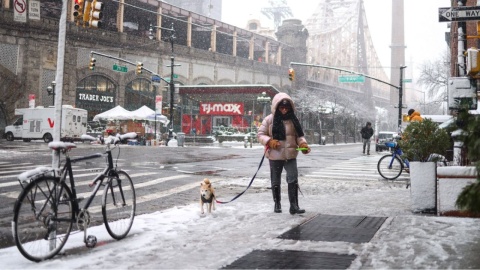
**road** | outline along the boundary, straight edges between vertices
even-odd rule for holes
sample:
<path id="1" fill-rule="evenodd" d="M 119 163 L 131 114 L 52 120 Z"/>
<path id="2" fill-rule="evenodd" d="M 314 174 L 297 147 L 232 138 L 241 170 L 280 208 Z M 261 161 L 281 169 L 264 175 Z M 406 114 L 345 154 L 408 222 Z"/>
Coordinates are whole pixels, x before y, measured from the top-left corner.
<path id="1" fill-rule="evenodd" d="M 238 143 L 217 144 L 176 147 L 121 146 L 118 151 L 114 150 L 114 157 L 118 155 L 118 167 L 128 172 L 134 181 L 137 199 L 137 215 L 159 211 L 169 208 L 199 202 L 198 185 L 206 177 L 211 179 L 215 187 L 218 187 L 229 179 L 240 179 L 233 184 L 228 184 L 228 188 L 223 190 L 221 200 L 225 201 L 244 190 L 257 170 L 263 155 L 263 148 L 258 144 L 249 149 Z M 25 142 L 20 141 L 8 142 L 0 139 L 0 220 L 0 247 L 12 246 L 11 225 L 13 205 L 21 190 L 16 176 L 22 172 L 40 166 L 51 166 L 51 151 L 45 143 L 39 141 Z M 326 146 L 312 145 L 312 152 L 307 155 L 298 155 L 299 179 L 309 179 L 314 181 L 332 179 L 349 181 L 353 179 L 362 180 L 362 175 L 367 175 L 366 179 L 378 179 L 375 165 L 380 155 L 365 156 L 361 155 L 361 144 L 351 144 L 327 145 Z M 75 165 L 74 174 L 77 192 L 87 197 L 91 189 L 88 185 L 105 163 L 102 158 L 85 161 Z M 103 152 L 105 146 L 77 143 L 78 147 L 70 152 L 71 157 Z M 269 186 L 269 174 L 268 161 L 266 160 L 256 176 L 256 181 L 260 181 L 266 190 Z M 93 215 L 94 225 L 102 222 L 100 212 Z M 97 198 L 92 205 L 99 206 L 101 201 Z M 364 160 L 369 161 L 367 166 Z M 351 166 L 349 170 L 344 167 Z"/>

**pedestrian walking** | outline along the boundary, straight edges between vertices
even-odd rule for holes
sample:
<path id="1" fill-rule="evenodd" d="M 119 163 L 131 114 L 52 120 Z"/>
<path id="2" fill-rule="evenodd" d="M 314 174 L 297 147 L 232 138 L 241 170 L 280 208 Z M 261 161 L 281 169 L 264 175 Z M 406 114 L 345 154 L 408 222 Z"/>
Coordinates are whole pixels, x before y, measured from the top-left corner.
<path id="1" fill-rule="evenodd" d="M 281 175 L 284 168 L 286 172 L 286 179 L 288 186 L 288 193 L 290 205 L 290 214 L 298 214 L 305 213 L 305 209 L 301 209 L 298 205 L 298 178 L 297 159 L 298 151 L 302 151 L 303 154 L 308 154 L 311 150 L 306 141 L 303 130 L 298 119 L 295 114 L 295 108 L 294 103 L 290 96 L 285 93 L 278 93 L 272 100 L 271 113 L 262 122 L 257 135 L 258 141 L 263 145 L 267 147 L 266 156 L 269 160 L 272 192 L 273 196 L 275 213 L 281 213 Z"/>
<path id="2" fill-rule="evenodd" d="M 424 120 L 423 119 L 420 114 L 420 112 L 413 109 L 410 109 L 408 112 L 409 122 L 413 122 L 416 121 L 420 122 Z"/>
<path id="3" fill-rule="evenodd" d="M 365 126 L 362 128 L 360 132 L 362 137 L 363 143 L 363 154 L 365 154 L 365 150 L 367 150 L 367 155 L 370 155 L 370 142 L 371 138 L 373 135 L 374 131 L 371 125 L 371 122 L 367 122 Z"/>

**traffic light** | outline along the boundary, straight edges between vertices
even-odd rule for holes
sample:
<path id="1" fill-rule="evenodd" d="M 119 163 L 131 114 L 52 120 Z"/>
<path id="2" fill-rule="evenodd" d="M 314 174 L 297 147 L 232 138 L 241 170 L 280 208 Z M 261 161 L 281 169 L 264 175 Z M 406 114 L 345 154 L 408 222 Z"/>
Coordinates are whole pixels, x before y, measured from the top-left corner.
<path id="1" fill-rule="evenodd" d="M 289 68 L 288 72 L 289 74 L 289 80 L 292 81 L 295 79 L 295 72 L 293 68 Z"/>
<path id="2" fill-rule="evenodd" d="M 92 70 L 96 69 L 95 68 L 96 59 L 92 57 L 90 59 L 89 69 Z"/>
<path id="3" fill-rule="evenodd" d="M 75 20 L 77 23 L 81 22 L 83 18 L 84 6 L 85 5 L 84 0 L 75 0 L 74 9 L 73 15 Z"/>
<path id="4" fill-rule="evenodd" d="M 478 78 L 478 74 L 480 71 L 480 59 L 479 50 L 475 48 L 469 48 L 466 53 L 467 67 L 466 72 L 467 70 L 467 76 L 475 78 Z"/>
<path id="5" fill-rule="evenodd" d="M 143 67 L 143 63 L 139 62 L 138 61 L 136 68 L 136 74 L 142 74 Z"/>
<path id="6" fill-rule="evenodd" d="M 103 24 L 101 20 L 103 17 L 103 13 L 102 11 L 104 7 L 104 4 L 101 2 L 94 0 L 93 1 L 91 5 L 91 8 L 89 20 L 89 26 L 91 27 L 98 28 L 102 27 Z"/>

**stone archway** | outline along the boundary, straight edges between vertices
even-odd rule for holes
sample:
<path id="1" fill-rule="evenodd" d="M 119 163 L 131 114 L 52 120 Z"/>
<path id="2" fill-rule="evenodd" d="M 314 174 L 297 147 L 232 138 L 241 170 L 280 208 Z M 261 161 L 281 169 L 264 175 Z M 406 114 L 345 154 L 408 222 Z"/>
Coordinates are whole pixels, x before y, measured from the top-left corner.
<path id="1" fill-rule="evenodd" d="M 77 108 L 87 109 L 88 113 L 88 119 L 91 120 L 96 115 L 100 113 L 115 107 L 117 103 L 116 99 L 117 87 L 113 80 L 103 75 L 98 74 L 94 74 L 84 78 L 77 83 L 76 90 L 76 98 L 75 103 Z"/>

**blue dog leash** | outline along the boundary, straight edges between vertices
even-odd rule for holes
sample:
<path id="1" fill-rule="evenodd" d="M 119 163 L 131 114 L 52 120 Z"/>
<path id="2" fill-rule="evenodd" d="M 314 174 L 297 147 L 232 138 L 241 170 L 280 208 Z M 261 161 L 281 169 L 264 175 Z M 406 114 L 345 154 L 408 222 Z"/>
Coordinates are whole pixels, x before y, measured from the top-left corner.
<path id="1" fill-rule="evenodd" d="M 246 192 L 252 184 L 255 178 L 263 163 L 265 157 L 266 151 L 270 148 L 267 146 L 265 150 L 264 154 L 261 160 L 257 170 L 252 178 L 250 182 L 245 190 L 238 194 L 233 198 L 229 201 L 223 202 L 216 199 L 215 200 L 216 202 L 220 204 L 224 204 L 229 203 L 235 200 Z"/>

